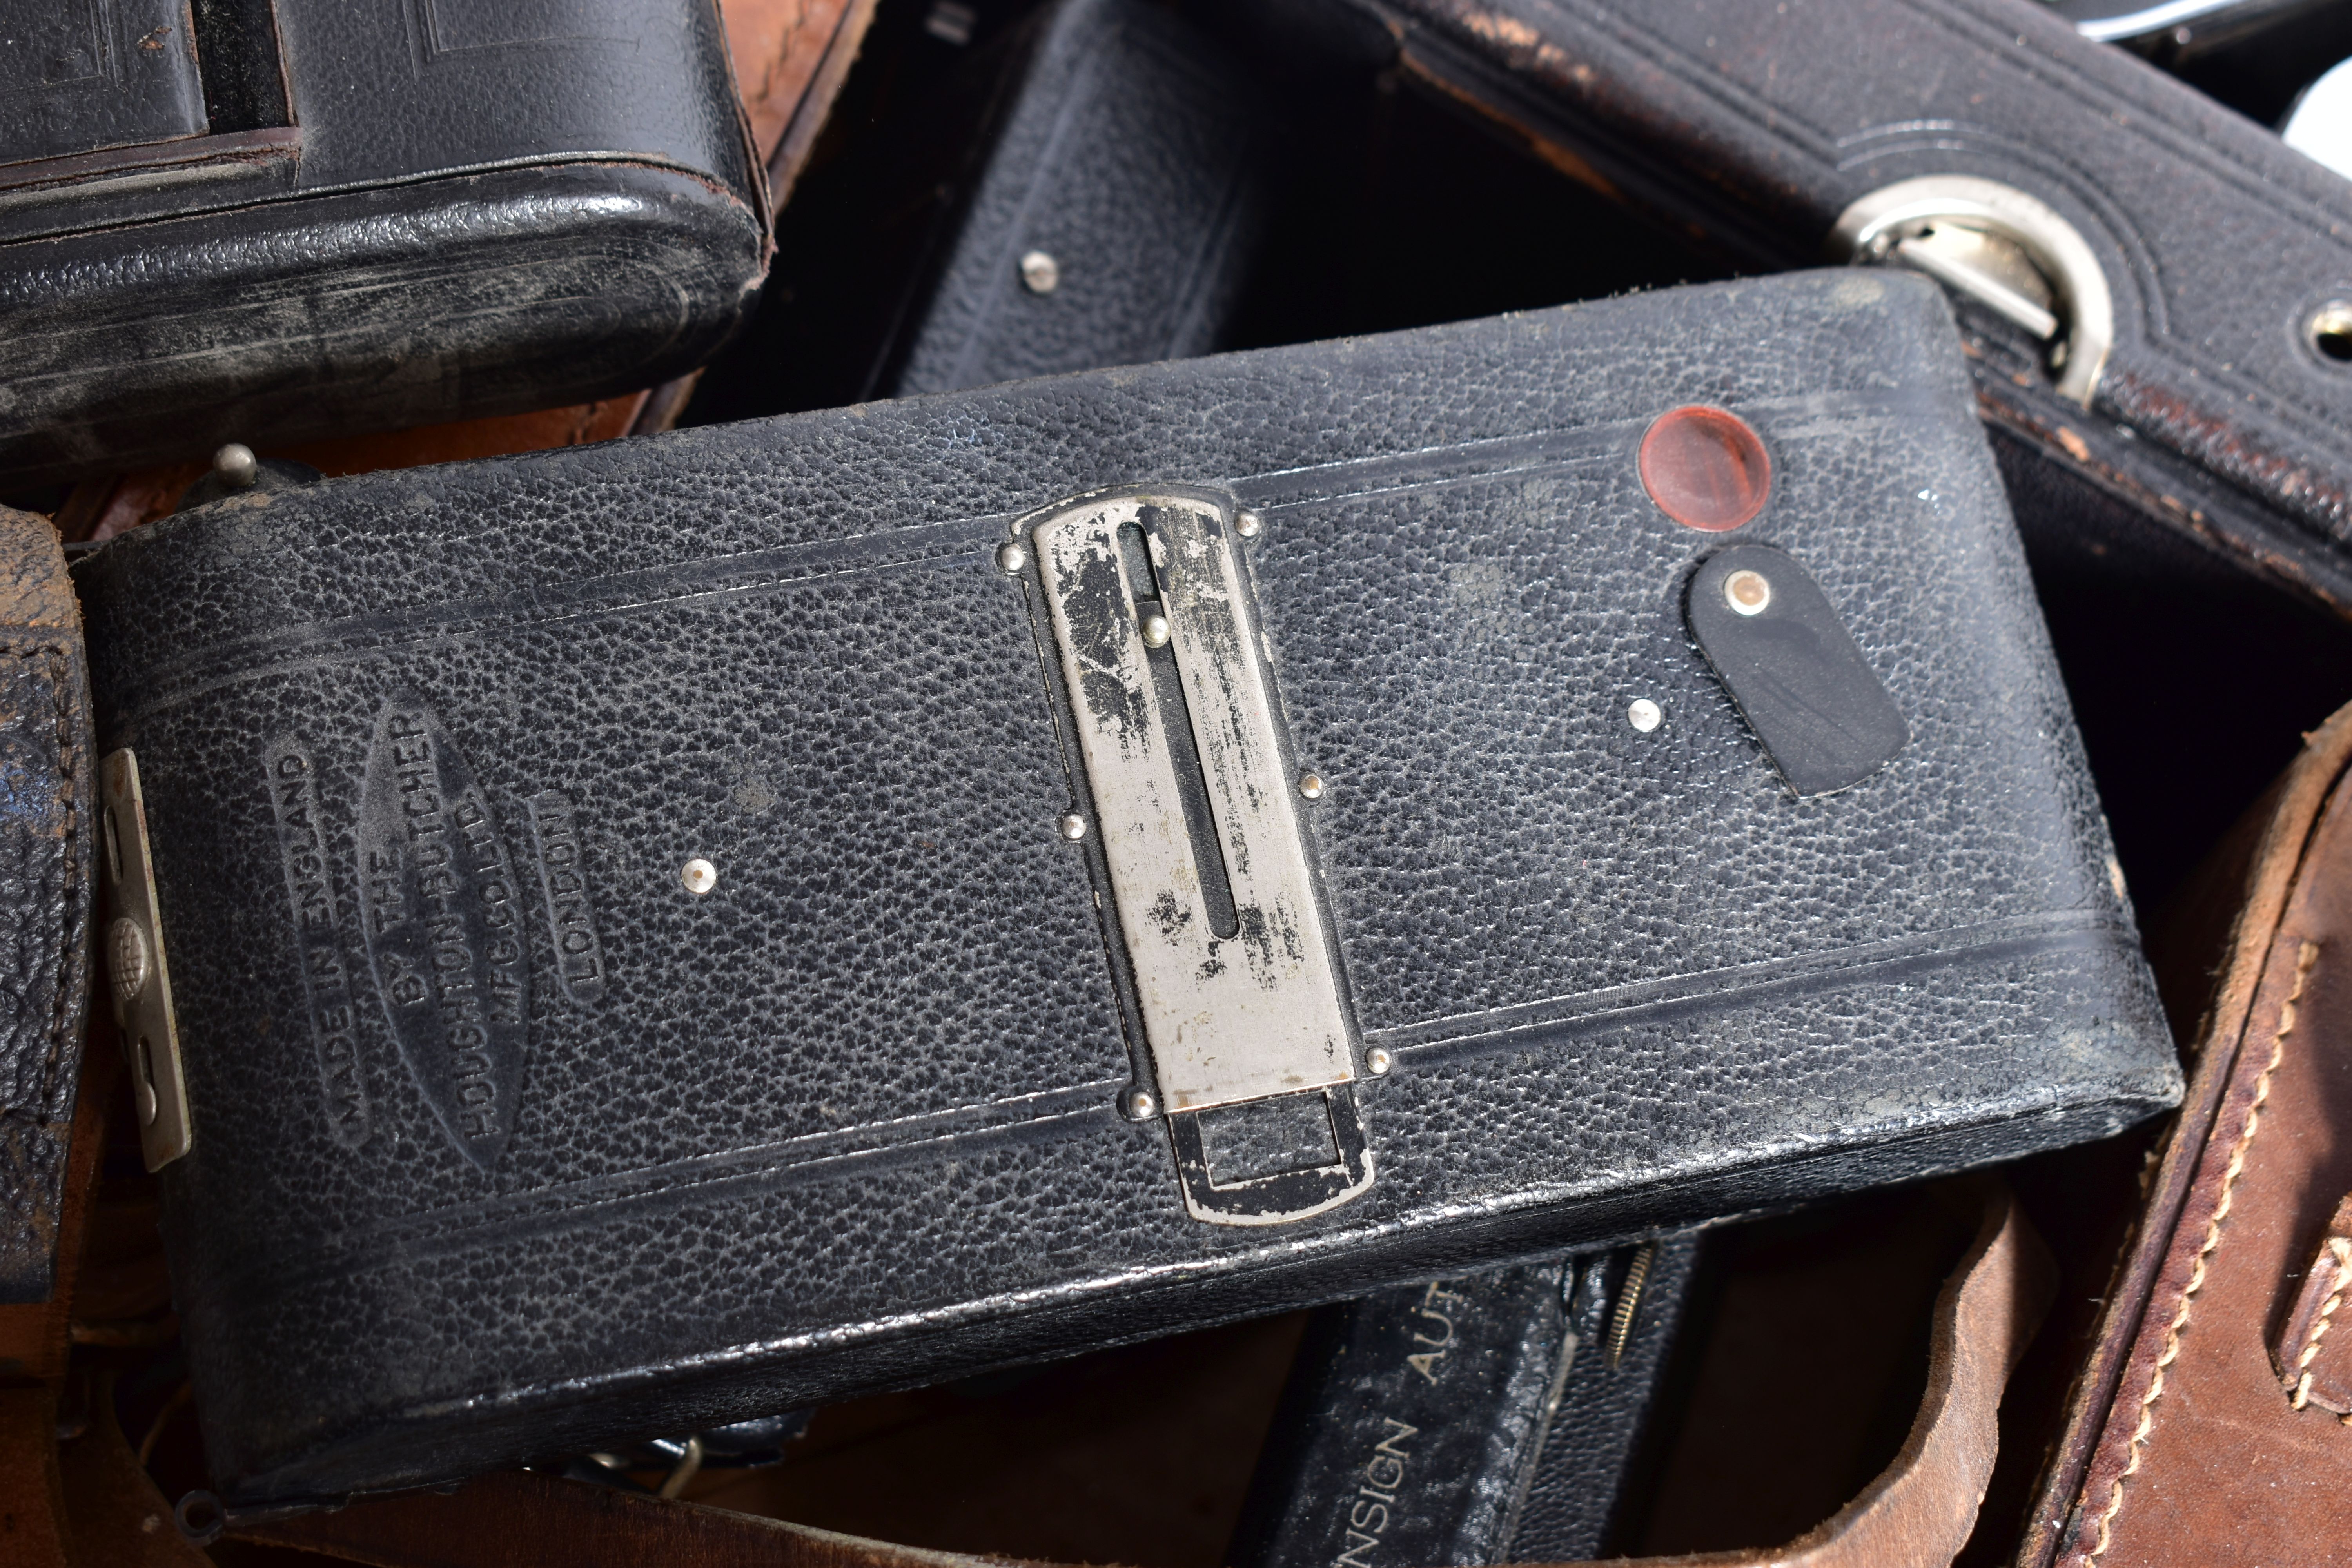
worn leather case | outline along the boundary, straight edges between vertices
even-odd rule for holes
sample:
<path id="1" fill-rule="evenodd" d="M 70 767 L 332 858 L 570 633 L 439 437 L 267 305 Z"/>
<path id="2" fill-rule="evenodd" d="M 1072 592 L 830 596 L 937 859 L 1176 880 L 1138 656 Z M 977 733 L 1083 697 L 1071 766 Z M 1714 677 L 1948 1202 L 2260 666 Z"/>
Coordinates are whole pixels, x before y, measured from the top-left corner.
<path id="1" fill-rule="evenodd" d="M 2197 927 L 2225 931 L 2196 1037 L 2190 1088 L 2150 1184 L 2146 1212 L 2113 1285 L 2095 1351 L 2081 1376 L 2019 1560 L 2024 1564 L 2227 1564 L 2335 1561 L 2342 1555 L 2346 1467 L 2352 1462 L 2352 1339 L 2335 1326 L 2352 1258 L 2352 1152 L 2341 1135 L 2352 1079 L 2352 998 L 2344 966 L 2352 927 L 2352 709 L 2308 736 L 2305 752 L 2183 902 L 2180 985 L 2191 993 L 2206 969 Z"/>
<path id="2" fill-rule="evenodd" d="M 1938 293 L 1915 278 L 1832 271 L 1380 337 L 1045 380 L 218 501 L 113 542 L 81 561 L 105 749 L 137 760 L 193 1142 L 163 1175 L 175 1289 L 215 1474 L 239 1500 L 327 1497 L 752 1416 L 840 1394 L 1298 1305 L 2105 1134 L 2174 1100 L 2179 1079 Z"/>
<path id="3" fill-rule="evenodd" d="M 1601 1555 L 1627 1493 L 1688 1296 L 1701 1236 L 1686 1233 L 1634 1247 L 1391 1289 L 1320 1310 L 1310 1323 L 1271 1427 L 1227 1561 L 1236 1568 L 1286 1568 L 1402 1562 L 1464 1564 L 1580 1561 Z"/>
<path id="4" fill-rule="evenodd" d="M 2054 510 L 2020 521 L 2063 529 L 2072 510 L 2120 499 L 2136 520 L 2122 543 L 2169 561 L 2181 548 L 2352 614 L 2352 187 L 2267 132 L 2124 51 L 2089 39 L 2032 0 L 1794 0 L 1786 6 L 1640 0 L 1285 0 L 1281 12 L 1339 17 L 1349 45 L 1496 122 L 1564 169 L 1711 242 L 1743 268 L 1807 266 L 1855 254 L 1988 279 L 1958 309 L 1981 406 L 2010 461 L 2056 467 L 2037 488 Z M 2050 338 L 1980 301 L 2003 289 L 2036 296 L 2057 329 Z"/>
<path id="5" fill-rule="evenodd" d="M 94 859 L 94 767 L 80 619 L 56 532 L 41 516 L 0 509 L 0 926 L 8 935 L 0 952 L 0 1304 L 43 1302 L 52 1295 L 87 1014 Z"/>
<path id="6" fill-rule="evenodd" d="M 354 8 L 337 0 L 7 0 L 0 16 L 13 39 L 0 69 L 0 328 L 10 341 L 9 398 L 0 413 L 0 483 L 22 485 L 85 470 L 187 457 L 233 437 L 292 440 L 535 408 L 636 389 L 694 367 L 721 344 L 748 307 L 766 266 L 766 198 L 711 0 L 434 0 Z"/>

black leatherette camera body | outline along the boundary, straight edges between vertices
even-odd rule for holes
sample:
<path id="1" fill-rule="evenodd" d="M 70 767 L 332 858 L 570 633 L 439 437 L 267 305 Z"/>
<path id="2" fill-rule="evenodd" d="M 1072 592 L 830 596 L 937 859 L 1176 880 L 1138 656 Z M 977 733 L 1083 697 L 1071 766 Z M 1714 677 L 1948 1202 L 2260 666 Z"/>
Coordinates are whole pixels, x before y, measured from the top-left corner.
<path id="1" fill-rule="evenodd" d="M 22 483 L 196 453 L 227 438 L 281 441 L 549 406 L 645 386 L 698 365 L 723 342 L 749 305 L 766 264 L 766 198 L 712 0 L 415 0 L 355 6 L 340 0 L 5 0 L 0 16 L 16 40 L 0 96 L 0 328 L 7 341 L 7 398 L 0 405 L 0 480 Z"/>
<path id="2" fill-rule="evenodd" d="M 2179 1079 L 1940 294 L 1902 274 L 1832 272 L 1666 293 L 1412 332 L 1042 380 L 223 500 L 121 538 L 80 563 L 102 744 L 139 757 L 194 1143 L 164 1173 L 168 1247 L 214 1473 L 236 1500 L 313 1499 L 407 1484 L 1293 1306 L 2103 1135 L 2174 1101 Z M 1908 740 L 1843 791 L 1798 797 L 1693 641 L 1685 603 L 1727 548 L 1778 563 L 1787 603 L 1813 584 Z M 1725 406 L 1759 433 L 1775 471 L 1763 512 L 1731 535 L 1670 522 L 1636 477 L 1636 450 L 1660 414 L 1694 402 Z"/>

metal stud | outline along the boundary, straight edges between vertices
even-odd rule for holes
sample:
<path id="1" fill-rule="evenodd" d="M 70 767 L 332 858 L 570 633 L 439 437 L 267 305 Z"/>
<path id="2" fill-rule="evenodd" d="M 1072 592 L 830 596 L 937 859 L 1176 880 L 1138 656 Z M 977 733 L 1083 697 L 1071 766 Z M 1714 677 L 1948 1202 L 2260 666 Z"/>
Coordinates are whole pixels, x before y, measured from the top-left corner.
<path id="1" fill-rule="evenodd" d="M 1058 821 L 1058 831 L 1065 839 L 1074 843 L 1082 840 L 1087 832 L 1087 821 L 1082 815 L 1073 812 L 1063 816 Z"/>
<path id="2" fill-rule="evenodd" d="M 1262 515 L 1254 509 L 1244 509 L 1239 512 L 1235 520 L 1235 530 L 1244 539 L 1254 539 L 1259 535 L 1265 526 Z"/>
<path id="3" fill-rule="evenodd" d="M 1772 592 L 1769 581 L 1759 572 L 1744 568 L 1731 573 L 1723 582 L 1724 597 L 1731 609 L 1742 616 L 1753 616 L 1763 612 L 1770 602 Z"/>
<path id="4" fill-rule="evenodd" d="M 1301 795 L 1309 800 L 1320 799 L 1325 790 L 1325 783 L 1318 773 L 1310 771 L 1302 773 L 1297 783 L 1297 787 Z"/>
<path id="5" fill-rule="evenodd" d="M 1150 1120 L 1155 1116 L 1157 1111 L 1156 1102 L 1151 1093 L 1138 1089 L 1128 1095 L 1125 1101 L 1126 1111 L 1131 1119 L 1139 1121 Z"/>
<path id="6" fill-rule="evenodd" d="M 1158 648 L 1165 646 L 1171 638 L 1171 627 L 1166 616 L 1157 614 L 1145 616 L 1140 624 L 1141 639 L 1148 647 Z"/>
<path id="7" fill-rule="evenodd" d="M 680 872 L 681 882 L 688 891 L 698 896 L 707 894 L 715 888 L 718 879 L 718 872 L 714 864 L 707 858 L 694 858 L 686 862 Z"/>
<path id="8" fill-rule="evenodd" d="M 1657 729 L 1663 719 L 1663 710 L 1656 702 L 1647 698 L 1633 700 L 1627 710 L 1627 720 L 1638 732 L 1648 733 Z"/>
<path id="9" fill-rule="evenodd" d="M 1374 1047 L 1366 1053 L 1366 1065 L 1368 1072 L 1374 1077 L 1385 1076 L 1391 1072 L 1394 1064 L 1391 1053 L 1385 1047 Z"/>
<path id="10" fill-rule="evenodd" d="M 2307 338 L 2315 351 L 2326 360 L 2338 364 L 2352 363 L 2352 302 L 2331 300 L 2313 314 L 2306 325 Z"/>
<path id="11" fill-rule="evenodd" d="M 252 488 L 260 474 L 257 456 L 250 447 L 241 443 L 231 442 L 218 447 L 213 457 L 213 470 L 228 488 L 240 490 Z"/>
<path id="12" fill-rule="evenodd" d="M 1003 543 L 995 552 L 995 562 L 1000 570 L 1009 574 L 1020 573 L 1028 564 L 1028 552 L 1021 542 L 1015 541 Z"/>
<path id="13" fill-rule="evenodd" d="M 1055 292 L 1060 280 L 1058 264 L 1053 256 L 1042 250 L 1033 249 L 1024 254 L 1019 260 L 1020 276 L 1024 286 L 1031 293 L 1043 296 Z"/>

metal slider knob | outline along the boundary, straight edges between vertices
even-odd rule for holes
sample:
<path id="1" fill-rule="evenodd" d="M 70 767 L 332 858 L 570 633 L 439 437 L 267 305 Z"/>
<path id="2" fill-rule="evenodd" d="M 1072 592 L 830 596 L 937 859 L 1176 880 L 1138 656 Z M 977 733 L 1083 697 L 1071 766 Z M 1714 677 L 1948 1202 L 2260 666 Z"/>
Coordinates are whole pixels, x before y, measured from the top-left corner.
<path id="1" fill-rule="evenodd" d="M 1898 181 L 1856 201 L 1841 215 L 1830 236 L 1829 249 L 1836 259 L 1856 262 L 1901 262 L 1977 300 L 2050 344 L 2049 363 L 2060 395 L 2087 408 L 2113 345 L 2115 331 L 2113 295 L 2095 255 L 2074 226 L 2040 199 L 2001 182 L 1969 175 L 1930 175 Z"/>
<path id="2" fill-rule="evenodd" d="M 101 872 L 108 903 L 113 912 L 102 940 L 110 996 L 130 1065 L 133 1098 L 146 1166 L 151 1173 L 186 1153 L 192 1144 L 190 1116 L 151 856 L 144 805 L 134 753 L 126 749 L 109 753 L 100 763 Z"/>

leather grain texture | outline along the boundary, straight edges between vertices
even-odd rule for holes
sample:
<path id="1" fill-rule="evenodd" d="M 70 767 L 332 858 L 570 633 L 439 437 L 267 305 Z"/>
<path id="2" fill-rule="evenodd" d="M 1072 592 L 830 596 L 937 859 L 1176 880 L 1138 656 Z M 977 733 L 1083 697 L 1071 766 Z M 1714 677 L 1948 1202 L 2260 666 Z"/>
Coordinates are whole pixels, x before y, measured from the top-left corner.
<path id="1" fill-rule="evenodd" d="M 1211 349 L 1238 289 L 1266 195 L 1258 185 L 1271 135 L 1260 96 L 1234 61 L 1182 19 L 1142 0 L 1059 0 L 1035 26 L 985 149 L 891 386 L 894 396 L 940 392 L 1032 376 L 1197 355 Z M 1023 279 L 1022 258 L 1034 251 L 1055 262 L 1053 286 L 1041 290 Z"/>
<path id="2" fill-rule="evenodd" d="M 476 0 L 353 7 L 330 0 L 282 0 L 271 9 L 291 121 L 68 159 L 0 163 L 0 319 L 15 345 L 9 398 L 0 411 L 0 480 L 15 483 L 188 456 L 234 437 L 289 440 L 543 407 L 634 389 L 696 366 L 723 342 L 747 308 L 766 264 L 766 196 L 712 0 L 554 0 L 523 8 Z M 0 161 L 30 145 L 0 142 Z"/>
<path id="3" fill-rule="evenodd" d="M 1933 174 L 1989 176 L 2039 197 L 2083 233 L 2115 294 L 2116 343 L 2089 411 L 2057 396 L 2034 345 L 1975 306 L 1961 310 L 1986 417 L 2139 508 L 2156 523 L 2220 551 L 2243 568 L 2352 613 L 2352 368 L 2313 349 L 2305 323 L 2352 278 L 2352 186 L 2257 126 L 2123 50 L 2087 41 L 2046 6 L 2025 0 L 1793 0 L 1782 6 L 1719 0 L 1333 0 L 1380 24 L 1407 74 L 1498 121 L 1580 178 L 1692 226 L 1748 267 L 1812 265 L 1847 205 L 1895 181 Z"/>
<path id="4" fill-rule="evenodd" d="M 0 508 L 0 930 L 7 933 L 0 947 L 0 1304 L 47 1300 L 57 1278 L 58 1239 L 82 1053 L 91 921 L 94 763 L 79 615 L 57 536 L 44 518 Z"/>
<path id="5" fill-rule="evenodd" d="M 2318 730 L 2274 795 L 2244 883 L 2218 991 L 2199 1032 L 2196 1076 L 2152 1187 L 2148 1209 L 2114 1289 L 2101 1335 L 2019 1561 L 2029 1564 L 2256 1563 L 2337 1558 L 2347 1521 L 2341 1479 L 2352 1453 L 2352 1432 L 2302 1380 L 2312 1324 L 2294 1334 L 2282 1358 L 2274 1337 L 2294 1321 L 2315 1256 L 2325 1256 L 2352 1166 L 2340 1130 L 2352 1081 L 2352 1001 L 2342 963 L 2352 921 L 2352 709 Z"/>
<path id="6" fill-rule="evenodd" d="M 525 1472 L 487 1476 L 462 1488 L 363 1501 L 336 1511 L 229 1520 L 231 1539 L 390 1568 L 437 1568 L 453 1563 L 562 1565 L 585 1561 L 674 1561 L 712 1565 L 780 1564 L 789 1568 L 981 1568 L 1005 1559 L 904 1546 Z M 1831 1521 L 1784 1547 L 1608 1561 L 1638 1568 L 1939 1568 L 1952 1562 L 1969 1536 L 1999 1445 L 1998 1415 L 2007 1377 L 2048 1308 L 2053 1271 L 2047 1250 L 2004 1188 L 1989 1183 L 1984 1224 L 1936 1303 L 1924 1398 L 1903 1447 L 1886 1469 Z M 1388 1561 L 1360 1547 L 1353 1562 Z"/>
<path id="7" fill-rule="evenodd" d="M 9 0 L 0 10 L 0 36 L 5 38 L 5 56 L 0 56 L 0 142 L 13 161 L 84 154 L 129 144 L 200 134 L 208 127 L 194 32 L 184 25 L 187 10 L 166 0 L 133 0 L 128 5 L 107 5 L 89 0 Z"/>
<path id="8" fill-rule="evenodd" d="M 844 1394 L 1280 1309 L 2103 1135 L 2174 1100 L 2179 1081 L 1939 294 L 1907 276 L 1833 272 L 1656 295 L 1442 329 L 1045 380 L 467 465 L 365 476 L 198 509 L 110 543 L 79 563 L 107 743 L 138 749 L 193 1109 L 194 1149 L 164 1177 L 174 1282 L 215 1473 L 240 1497 L 327 1496 L 766 1414 Z M 1188 1217 L 1165 1125 L 1121 1115 L 1139 1059 L 1097 840 L 1056 830 L 1087 798 L 1038 578 L 997 561 L 1021 516 L 1106 486 L 1205 486 L 1264 512 L 1244 558 L 1290 753 L 1330 784 L 1302 814 L 1357 1030 L 1396 1070 L 1360 1089 L 1378 1179 L 1364 1195 L 1298 1225 L 1235 1229 Z M 1714 540 L 1668 523 L 1641 491 L 1633 452 L 1657 412 L 1701 399 L 1730 407 L 1775 449 L 1773 500 L 1746 531 L 1804 562 L 1913 727 L 1913 742 L 1864 785 L 1811 802 L 1791 798 L 1681 630 L 1681 593 Z M 391 1020 L 426 983 L 371 935 L 431 908 L 434 970 L 475 988 L 482 1032 L 438 1057 Z M 383 859 L 388 799 L 463 850 L 460 885 Z M 1647 734 L 1625 719 L 1637 696 L 1665 715 Z"/>

